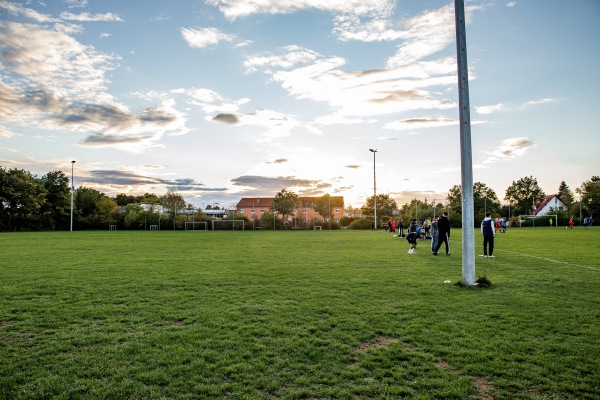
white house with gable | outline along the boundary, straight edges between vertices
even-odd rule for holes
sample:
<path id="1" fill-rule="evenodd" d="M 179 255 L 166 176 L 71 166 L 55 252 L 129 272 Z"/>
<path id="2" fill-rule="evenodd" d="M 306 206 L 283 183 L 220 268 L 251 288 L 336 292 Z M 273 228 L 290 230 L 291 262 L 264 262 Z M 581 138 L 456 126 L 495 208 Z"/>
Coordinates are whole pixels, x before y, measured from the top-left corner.
<path id="1" fill-rule="evenodd" d="M 555 195 L 547 195 L 538 205 L 532 215 L 539 216 L 543 216 L 549 214 L 556 214 L 557 211 L 567 211 L 567 206 Z"/>

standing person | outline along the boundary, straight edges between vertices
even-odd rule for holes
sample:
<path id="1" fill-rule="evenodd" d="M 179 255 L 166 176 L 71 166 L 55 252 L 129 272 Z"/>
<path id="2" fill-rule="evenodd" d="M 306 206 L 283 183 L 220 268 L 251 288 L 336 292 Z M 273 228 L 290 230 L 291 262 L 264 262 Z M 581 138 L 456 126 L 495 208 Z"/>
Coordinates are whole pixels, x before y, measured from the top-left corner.
<path id="1" fill-rule="evenodd" d="M 429 237 L 430 231 L 430 227 L 431 223 L 430 219 L 427 219 L 423 221 L 423 225 L 425 236 L 426 239 L 428 235 Z"/>
<path id="2" fill-rule="evenodd" d="M 483 241 L 483 248 L 484 252 L 483 256 L 486 257 L 494 258 L 493 253 L 494 248 L 495 226 L 490 213 L 488 212 L 485 217 L 481 224 L 481 231 L 483 235 L 484 240 Z M 489 252 L 487 251 L 489 246 Z"/>
<path id="3" fill-rule="evenodd" d="M 449 237 L 450 239 L 450 226 L 447 212 L 443 212 L 442 217 L 438 221 L 438 236 L 439 238 L 438 243 L 433 254 L 436 256 L 441 246 L 442 242 L 445 243 L 446 255 L 449 256 L 450 254 Z"/>
<path id="4" fill-rule="evenodd" d="M 432 240 L 431 249 L 433 255 L 439 241 L 439 234 L 438 221 L 439 217 L 438 215 L 434 215 L 434 217 L 431 223 L 430 233 L 431 233 Z"/>
<path id="5" fill-rule="evenodd" d="M 569 220 L 569 225 L 570 229 L 573 229 L 574 222 L 573 221 L 573 217 L 571 216 Z"/>
<path id="6" fill-rule="evenodd" d="M 408 252 L 408 254 L 413 254 L 416 249 L 417 245 L 417 238 L 419 234 L 418 232 L 417 234 L 417 229 L 416 218 L 412 219 L 410 224 L 408 228 L 408 232 L 406 236 L 406 238 L 408 242 L 411 246 Z"/>
<path id="7" fill-rule="evenodd" d="M 505 233 L 506 231 L 506 225 L 507 227 L 506 219 L 504 216 L 501 221 L 501 229 L 502 233 Z"/>
<path id="8" fill-rule="evenodd" d="M 404 238 L 404 234 L 403 230 L 404 228 L 402 219 L 399 219 L 398 222 L 398 237 L 402 238 L 403 236 Z"/>

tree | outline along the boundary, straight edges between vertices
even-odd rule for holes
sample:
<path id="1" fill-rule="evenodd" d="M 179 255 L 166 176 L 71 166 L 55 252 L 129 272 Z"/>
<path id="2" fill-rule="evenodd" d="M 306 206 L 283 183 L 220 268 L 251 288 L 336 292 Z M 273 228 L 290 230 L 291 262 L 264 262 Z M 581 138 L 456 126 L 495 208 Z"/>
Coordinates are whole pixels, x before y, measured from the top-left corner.
<path id="1" fill-rule="evenodd" d="M 106 228 L 106 225 L 114 221 L 115 214 L 118 210 L 118 206 L 115 201 L 107 196 L 103 193 L 91 188 L 81 187 L 75 191 L 75 204 L 74 209 L 78 224 L 80 229 L 93 228 Z"/>
<path id="2" fill-rule="evenodd" d="M 388 219 L 392 217 L 394 211 L 398 210 L 398 207 L 396 201 L 392 199 L 389 195 L 385 194 L 378 194 L 376 200 L 378 222 L 379 221 Z M 366 199 L 366 203 L 362 208 L 364 215 L 374 215 L 374 196 L 371 196 Z"/>
<path id="3" fill-rule="evenodd" d="M 181 210 L 186 207 L 186 203 L 181 195 L 168 190 L 166 194 L 161 197 L 161 201 L 162 205 L 166 208 L 169 220 L 173 221 L 174 227 L 175 228 L 177 210 Z"/>
<path id="4" fill-rule="evenodd" d="M 297 194 L 291 191 L 284 189 L 277 193 L 274 199 L 272 204 L 273 210 L 280 214 L 284 223 L 287 220 L 288 216 L 293 214 L 296 208 L 300 207 L 301 202 Z"/>
<path id="5" fill-rule="evenodd" d="M 41 208 L 42 215 L 47 215 L 49 218 L 47 222 L 50 229 L 66 229 L 68 218 L 70 211 L 70 195 L 69 178 L 61 171 L 48 172 L 48 173 L 41 178 L 41 182 L 46 192 L 45 201 Z"/>
<path id="6" fill-rule="evenodd" d="M 571 208 L 574 201 L 574 196 L 568 185 L 563 180 L 559 186 L 557 196 L 567 207 L 567 208 L 569 212 Z"/>
<path id="7" fill-rule="evenodd" d="M 486 212 L 499 213 L 501 209 L 500 202 L 495 192 L 485 184 L 480 182 L 475 182 L 473 186 L 474 222 L 475 220 L 475 225 L 479 225 L 479 222 L 483 220 Z M 449 191 L 447 199 L 453 214 L 462 215 L 462 189 L 461 185 L 454 185 Z"/>
<path id="8" fill-rule="evenodd" d="M 9 229 L 15 229 L 32 228 L 31 224 L 39 221 L 31 220 L 31 216 L 38 213 L 45 200 L 46 193 L 41 181 L 32 176 L 28 171 L 16 169 L 11 169 L 5 170 L 0 167 L 0 201 L 2 214 L 0 220 L 4 226 Z"/>
<path id="9" fill-rule="evenodd" d="M 576 189 L 577 193 L 579 193 L 581 197 L 581 204 L 583 209 L 585 209 L 588 215 L 592 215 L 600 209 L 600 177 L 594 175 L 589 181 L 585 181 L 581 186 L 582 187 Z"/>
<path id="10" fill-rule="evenodd" d="M 545 192 L 540 188 L 536 179 L 531 176 L 522 178 L 517 181 L 513 181 L 512 185 L 507 188 L 505 195 L 505 200 L 509 201 L 514 206 L 515 210 L 514 214 L 529 214 L 535 207 L 536 201 L 538 201 L 545 197 Z"/>
<path id="11" fill-rule="evenodd" d="M 124 207 L 125 206 L 132 203 L 138 203 L 140 202 L 140 198 L 136 196 L 123 194 L 120 194 L 116 195 L 114 200 L 118 206 Z"/>

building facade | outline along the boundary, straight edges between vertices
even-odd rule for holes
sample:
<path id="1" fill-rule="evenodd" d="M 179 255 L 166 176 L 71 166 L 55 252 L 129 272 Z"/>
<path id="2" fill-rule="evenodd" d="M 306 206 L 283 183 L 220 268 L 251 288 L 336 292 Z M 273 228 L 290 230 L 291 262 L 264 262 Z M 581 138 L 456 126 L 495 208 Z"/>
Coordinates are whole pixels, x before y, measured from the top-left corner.
<path id="1" fill-rule="evenodd" d="M 236 214 L 246 216 L 250 221 L 258 220 L 267 212 L 272 212 L 274 197 L 245 197 L 240 200 L 236 207 Z M 294 210 L 293 214 L 288 217 L 288 222 L 292 222 L 296 225 L 300 225 L 309 224 L 316 221 L 321 222 L 328 222 L 328 218 L 319 214 L 314 210 L 314 206 L 320 198 L 316 197 L 299 197 L 300 206 Z M 334 221 L 338 223 L 344 215 L 344 200 L 343 196 L 330 196 L 331 211 Z"/>

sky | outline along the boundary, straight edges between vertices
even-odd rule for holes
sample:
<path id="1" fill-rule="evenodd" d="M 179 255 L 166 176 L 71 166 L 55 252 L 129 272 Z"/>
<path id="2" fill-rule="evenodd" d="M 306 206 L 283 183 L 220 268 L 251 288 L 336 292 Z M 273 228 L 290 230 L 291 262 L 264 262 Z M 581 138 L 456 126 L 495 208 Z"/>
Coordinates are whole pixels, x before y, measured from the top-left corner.
<path id="1" fill-rule="evenodd" d="M 389 195 L 399 206 L 413 199 L 441 202 L 452 186 L 461 184 L 461 165 L 454 11 L 454 1 L 409 0 L 0 0 L 0 167 L 26 169 L 39 177 L 59 169 L 74 180 L 75 187 L 90 187 L 110 195 L 176 192 L 196 207 L 232 207 L 243 197 L 271 197 L 284 188 L 303 196 L 344 196 L 346 207 L 360 208 L 373 193 Z M 562 180 L 574 191 L 584 182 L 600 174 L 599 134 L 600 92 L 600 4 L 597 0 L 475 0 L 466 2 L 473 178 L 494 190 L 501 202 L 512 182 L 532 175 L 547 194 L 555 194 Z"/>

